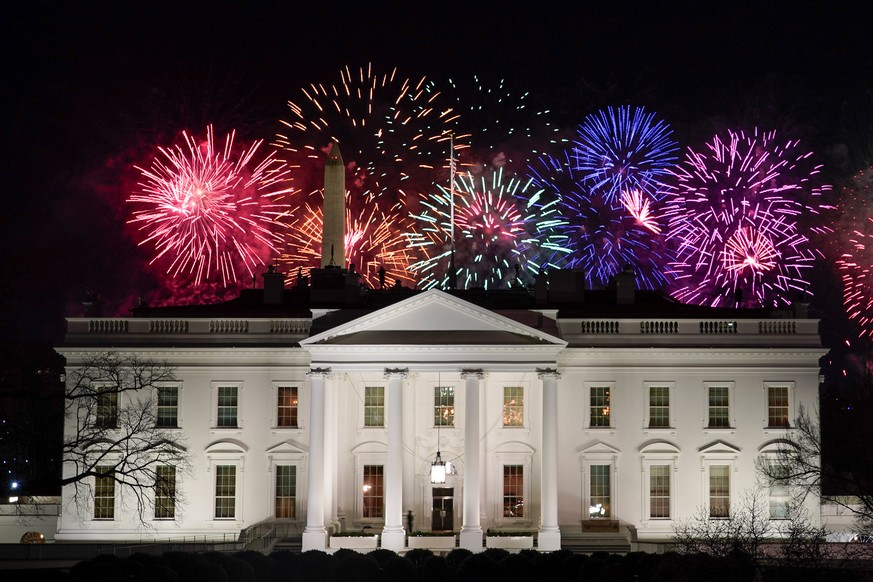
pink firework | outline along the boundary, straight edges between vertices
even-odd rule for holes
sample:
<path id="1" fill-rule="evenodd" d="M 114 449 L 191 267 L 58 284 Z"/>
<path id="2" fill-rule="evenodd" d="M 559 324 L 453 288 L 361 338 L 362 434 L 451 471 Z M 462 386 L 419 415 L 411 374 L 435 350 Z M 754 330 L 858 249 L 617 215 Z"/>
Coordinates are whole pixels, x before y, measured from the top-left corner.
<path id="1" fill-rule="evenodd" d="M 345 268 L 353 269 L 361 275 L 362 282 L 373 288 L 381 287 L 380 269 L 384 269 L 388 281 L 414 287 L 415 279 L 409 271 L 409 266 L 414 260 L 414 254 L 407 243 L 406 234 L 412 226 L 411 220 L 399 204 L 388 205 L 386 201 L 370 201 L 365 204 L 361 198 L 351 196 L 347 191 L 346 200 Z M 308 276 L 311 269 L 320 267 L 323 226 L 323 192 L 319 190 L 311 193 L 287 228 L 285 252 L 279 256 L 280 264 L 291 283 L 297 275 Z"/>
<path id="2" fill-rule="evenodd" d="M 257 164 L 252 163 L 262 142 L 258 141 L 247 149 L 234 147 L 235 131 L 227 135 L 222 146 L 216 147 L 213 128 L 209 125 L 205 142 L 199 142 L 188 133 L 182 133 L 183 143 L 170 148 L 159 148 L 160 154 L 149 168 L 136 167 L 143 175 L 136 192 L 126 200 L 138 206 L 129 222 L 145 235 L 139 245 L 154 245 L 156 254 L 149 264 L 168 260 L 167 271 L 174 277 L 184 273 L 193 275 L 197 285 L 219 275 L 223 284 L 237 282 L 241 267 L 253 278 L 255 266 L 264 265 L 270 254 L 276 252 L 282 237 L 276 231 L 276 220 L 289 211 L 282 198 L 292 191 L 287 187 L 288 169 L 271 151 Z"/>
<path id="3" fill-rule="evenodd" d="M 716 306 L 772 306 L 787 305 L 800 296 L 809 295 L 811 291 L 807 277 L 817 256 L 823 255 L 805 234 L 823 235 L 831 230 L 824 218 L 835 209 L 825 199 L 832 187 L 820 182 L 821 166 L 814 163 L 810 152 L 802 151 L 797 141 L 778 142 L 774 132 L 756 132 L 750 135 L 728 131 L 726 140 L 716 135 L 703 152 L 688 150 L 683 161 L 674 169 L 675 187 L 669 194 L 665 214 L 669 221 L 668 231 L 677 251 L 668 271 L 674 278 L 673 296 L 684 302 Z"/>
<path id="4" fill-rule="evenodd" d="M 661 228 L 657 223 L 657 219 L 651 206 L 651 200 L 646 197 L 640 190 L 632 190 L 621 194 L 621 203 L 634 219 L 642 226 L 656 234 L 660 234 Z"/>
<path id="5" fill-rule="evenodd" d="M 843 297 L 844 305 L 850 318 L 856 321 L 861 327 L 860 335 L 873 338 L 873 218 L 865 217 L 861 227 L 850 234 L 849 239 L 850 251 L 843 254 L 837 262 L 840 271 L 843 284 Z"/>

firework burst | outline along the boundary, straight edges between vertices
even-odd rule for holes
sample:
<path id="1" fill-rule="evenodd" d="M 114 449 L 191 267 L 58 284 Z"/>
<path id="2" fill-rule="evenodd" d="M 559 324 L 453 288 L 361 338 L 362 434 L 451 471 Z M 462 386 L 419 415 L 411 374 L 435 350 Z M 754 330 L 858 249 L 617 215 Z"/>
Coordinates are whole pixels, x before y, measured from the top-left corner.
<path id="1" fill-rule="evenodd" d="M 823 203 L 824 194 L 830 191 L 830 186 L 815 184 L 821 169 L 810 161 L 810 153 L 801 151 L 797 141 L 777 142 L 774 132 L 756 132 L 752 134 L 729 132 L 726 141 L 717 135 L 702 153 L 690 150 L 674 172 L 676 188 L 670 194 L 666 210 L 671 236 L 677 243 L 677 258 L 669 268 L 675 279 L 674 297 L 684 302 L 716 306 L 777 306 L 790 304 L 796 297 L 811 294 L 807 278 L 816 256 L 812 245 L 804 232 L 823 233 L 830 229 L 821 223 L 821 216 L 834 208 Z M 806 226 L 800 222 L 814 220 Z"/>
<path id="2" fill-rule="evenodd" d="M 843 303 L 849 317 L 860 325 L 860 336 L 873 339 L 873 216 L 873 171 L 868 170 L 854 177 L 851 186 L 846 189 L 842 206 L 843 217 L 841 224 L 845 239 L 840 238 L 836 239 L 841 252 L 836 262 L 843 284 Z"/>
<path id="3" fill-rule="evenodd" d="M 588 288 L 599 288 L 607 285 L 613 277 L 629 266 L 634 270 L 638 287 L 644 289 L 656 289 L 668 282 L 663 270 L 671 257 L 664 245 L 664 237 L 660 235 L 664 221 L 658 214 L 656 202 L 646 194 L 638 190 L 623 193 L 613 201 L 592 193 L 584 174 L 577 170 L 569 153 L 559 157 L 543 156 L 528 168 L 533 182 L 544 191 L 545 196 L 556 201 L 560 219 L 555 228 L 561 237 L 560 252 L 552 256 L 551 262 L 570 268 L 584 271 Z"/>
<path id="4" fill-rule="evenodd" d="M 407 233 L 411 231 L 413 226 L 412 220 L 399 204 L 390 204 L 379 200 L 366 202 L 346 192 L 345 254 L 346 264 L 342 266 L 361 274 L 362 282 L 373 288 L 381 287 L 380 269 L 384 269 L 386 278 L 406 286 L 415 287 L 415 278 L 409 268 L 416 255 L 407 243 Z M 287 229 L 285 252 L 279 256 L 279 262 L 290 283 L 298 274 L 309 277 L 310 269 L 321 267 L 321 243 L 323 231 L 323 191 L 317 191 L 310 194 L 300 208 L 294 213 L 297 218 Z"/>
<path id="5" fill-rule="evenodd" d="M 588 116 L 577 130 L 577 138 L 573 141 L 572 154 L 573 167 L 583 179 L 588 189 L 590 198 L 601 197 L 607 204 L 616 204 L 625 192 L 637 191 L 651 198 L 658 198 L 664 189 L 664 182 L 677 159 L 678 144 L 672 139 L 672 130 L 669 125 L 641 107 L 622 106 L 617 108 L 610 107 Z"/>
<path id="6" fill-rule="evenodd" d="M 150 264 L 166 261 L 168 273 L 175 277 L 181 274 L 193 275 L 196 285 L 218 276 L 225 285 L 237 281 L 241 268 L 253 277 L 255 266 L 264 265 L 270 254 L 277 251 L 281 238 L 275 231 L 276 221 L 288 211 L 282 197 L 291 192 L 287 185 L 288 169 L 270 152 L 258 164 L 253 163 L 261 142 L 256 142 L 247 149 L 235 147 L 233 131 L 225 137 L 223 144 L 216 144 L 213 128 L 208 126 L 205 141 L 200 142 L 187 132 L 182 134 L 182 143 L 170 148 L 159 148 L 160 153 L 148 168 L 137 167 L 141 175 L 137 191 L 126 200 L 137 207 L 128 223 L 137 227 L 143 238 L 139 245 L 153 245 L 156 253 Z"/>
<path id="7" fill-rule="evenodd" d="M 411 266 L 424 288 L 451 287 L 450 268 L 452 257 L 452 217 L 454 217 L 454 261 L 457 275 L 454 283 L 459 288 L 485 287 L 492 288 L 526 284 L 544 265 L 540 260 L 542 249 L 559 245 L 558 237 L 553 232 L 557 223 L 555 203 L 543 203 L 540 189 L 535 188 L 530 180 L 524 181 L 499 169 L 475 175 L 471 172 L 457 174 L 453 191 L 444 187 L 437 187 L 435 192 L 420 201 L 422 211 L 414 217 L 418 223 L 418 231 L 409 235 L 410 244 L 428 256 Z"/>
<path id="8" fill-rule="evenodd" d="M 391 201 L 401 200 L 406 191 L 424 191 L 434 180 L 434 171 L 446 166 L 448 143 L 458 116 L 450 108 L 440 105 L 441 95 L 425 77 L 415 81 L 402 77 L 395 69 L 385 73 L 376 73 L 369 65 L 356 70 L 346 67 L 341 70 L 339 83 L 333 85 L 313 84 L 301 90 L 301 98 L 288 102 L 290 116 L 280 122 L 285 126 L 274 142 L 301 168 L 300 177 L 307 183 L 299 185 L 302 191 L 311 192 L 320 188 L 321 178 L 318 172 L 324 152 L 331 142 L 336 142 L 343 152 L 347 169 L 346 184 L 353 194 L 370 198 L 387 196 Z M 462 140 L 457 140 L 455 148 L 463 148 Z"/>

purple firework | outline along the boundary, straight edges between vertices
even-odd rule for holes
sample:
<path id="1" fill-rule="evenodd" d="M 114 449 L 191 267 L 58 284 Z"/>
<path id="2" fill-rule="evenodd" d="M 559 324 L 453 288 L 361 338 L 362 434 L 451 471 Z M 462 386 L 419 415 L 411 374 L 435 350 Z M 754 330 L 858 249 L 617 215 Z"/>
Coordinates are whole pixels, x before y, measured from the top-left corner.
<path id="1" fill-rule="evenodd" d="M 834 208 L 823 203 L 823 193 L 831 191 L 828 185 L 816 185 L 821 167 L 812 163 L 810 153 L 801 151 L 797 141 L 776 142 L 774 132 L 756 132 L 750 135 L 728 131 L 726 141 L 717 135 L 703 152 L 689 151 L 674 172 L 676 187 L 668 198 L 666 214 L 669 218 L 669 231 L 677 246 L 677 259 L 670 264 L 670 273 L 676 278 L 672 295 L 683 302 L 716 306 L 776 306 L 789 304 L 796 297 L 809 294 L 811 288 L 806 278 L 815 260 L 813 246 L 803 232 L 823 233 L 829 228 L 821 223 L 821 215 Z"/>
<path id="2" fill-rule="evenodd" d="M 641 107 L 622 106 L 617 108 L 610 107 L 588 116 L 577 130 L 577 137 L 573 144 L 571 158 L 574 168 L 581 176 L 588 190 L 590 198 L 600 197 L 610 204 L 614 204 L 626 191 L 638 191 L 652 198 L 659 199 L 664 188 L 664 183 L 677 159 L 678 145 L 672 138 L 672 130 L 669 125 Z"/>

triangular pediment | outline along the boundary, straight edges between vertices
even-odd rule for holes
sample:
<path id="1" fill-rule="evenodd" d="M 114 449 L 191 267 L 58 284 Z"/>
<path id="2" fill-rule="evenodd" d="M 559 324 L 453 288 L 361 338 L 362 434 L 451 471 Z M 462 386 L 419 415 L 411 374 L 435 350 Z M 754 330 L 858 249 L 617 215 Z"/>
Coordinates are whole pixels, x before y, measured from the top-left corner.
<path id="1" fill-rule="evenodd" d="M 470 345 L 519 345 L 566 346 L 566 341 L 541 331 L 527 326 L 439 290 L 432 289 L 312 336 L 300 342 L 301 346 L 328 345 Z"/>

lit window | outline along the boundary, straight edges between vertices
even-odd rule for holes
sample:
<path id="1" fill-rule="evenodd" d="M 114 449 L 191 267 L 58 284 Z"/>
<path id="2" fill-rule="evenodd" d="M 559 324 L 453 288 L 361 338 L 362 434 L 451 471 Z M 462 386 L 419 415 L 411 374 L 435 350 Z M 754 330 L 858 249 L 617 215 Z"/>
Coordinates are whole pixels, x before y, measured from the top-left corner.
<path id="1" fill-rule="evenodd" d="M 236 428 L 238 425 L 238 388 L 235 386 L 218 386 L 217 416 L 217 426 L 221 428 Z"/>
<path id="2" fill-rule="evenodd" d="M 217 465 L 215 468 L 215 508 L 214 517 L 217 519 L 233 519 L 235 516 L 236 498 L 236 465 Z"/>
<path id="3" fill-rule="evenodd" d="M 156 467 L 155 480 L 155 519 L 173 519 L 175 515 L 176 485 L 176 471 L 175 467 L 166 465 L 160 465 Z"/>
<path id="4" fill-rule="evenodd" d="M 785 519 L 789 517 L 789 509 L 791 501 L 788 479 L 789 471 L 787 466 L 775 464 L 770 466 L 772 478 L 769 490 L 769 514 L 771 519 Z"/>
<path id="5" fill-rule="evenodd" d="M 276 468 L 276 486 L 275 509 L 275 517 L 281 519 L 292 519 L 296 517 L 296 466 L 292 465 L 278 465 Z"/>
<path id="6" fill-rule="evenodd" d="M 94 469 L 97 474 L 94 480 L 94 520 L 114 520 L 115 496 L 115 484 L 114 471 L 111 466 L 98 466 Z"/>
<path id="7" fill-rule="evenodd" d="M 524 469 L 523 465 L 504 465 L 503 470 L 503 517 L 508 518 L 519 518 L 524 517 Z"/>
<path id="8" fill-rule="evenodd" d="M 454 387 L 435 387 L 434 392 L 434 426 L 454 427 Z"/>
<path id="9" fill-rule="evenodd" d="M 157 390 L 157 407 L 156 426 L 160 428 L 178 428 L 178 387 L 159 387 Z"/>
<path id="10" fill-rule="evenodd" d="M 590 427 L 611 427 L 611 412 L 610 403 L 611 399 L 610 388 L 605 386 L 599 387 L 591 387 L 590 392 Z"/>
<path id="11" fill-rule="evenodd" d="M 730 466 L 726 465 L 711 465 L 709 468 L 709 514 L 711 518 L 726 518 L 730 516 Z"/>
<path id="12" fill-rule="evenodd" d="M 611 517 L 611 465 L 590 465 L 590 481 L 589 518 L 607 518 Z"/>
<path id="13" fill-rule="evenodd" d="M 384 387 L 378 386 L 365 386 L 364 409 L 364 426 L 369 427 L 384 427 Z"/>
<path id="14" fill-rule="evenodd" d="M 768 427 L 773 428 L 785 428 L 789 427 L 789 391 L 788 386 L 768 386 Z"/>
<path id="15" fill-rule="evenodd" d="M 277 392 L 277 426 L 284 428 L 298 428 L 298 391 L 297 387 L 291 386 L 279 386 Z"/>
<path id="16" fill-rule="evenodd" d="M 711 428 L 724 428 L 730 426 L 729 411 L 729 386 L 709 386 L 708 391 L 708 426 Z"/>
<path id="17" fill-rule="evenodd" d="M 382 465 L 363 465 L 363 472 L 362 495 L 362 518 L 382 518 L 384 514 L 384 473 Z"/>
<path id="18" fill-rule="evenodd" d="M 651 386 L 649 389 L 649 428 L 664 428 L 670 426 L 670 388 L 667 386 Z"/>
<path id="19" fill-rule="evenodd" d="M 670 519 L 670 465 L 653 465 L 649 467 L 650 485 L 650 518 L 655 519 Z"/>
<path id="20" fill-rule="evenodd" d="M 118 415 L 118 393 L 113 387 L 97 388 L 97 396 L 95 420 L 95 426 L 103 428 L 116 428 Z"/>
<path id="21" fill-rule="evenodd" d="M 524 427 L 524 392 L 523 387 L 512 387 L 508 386 L 504 388 L 503 413 L 503 427 Z"/>

